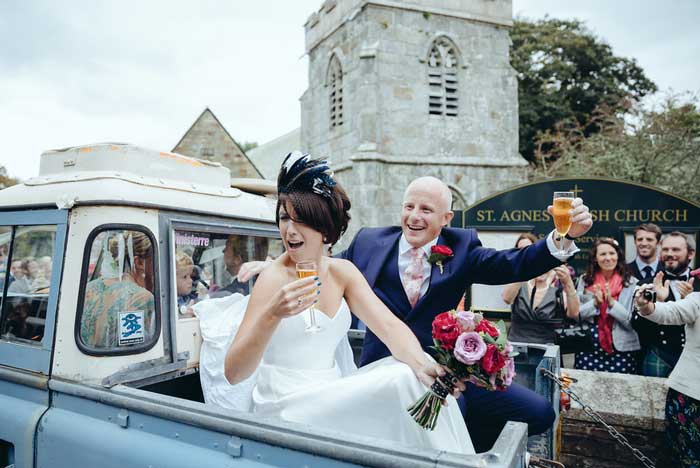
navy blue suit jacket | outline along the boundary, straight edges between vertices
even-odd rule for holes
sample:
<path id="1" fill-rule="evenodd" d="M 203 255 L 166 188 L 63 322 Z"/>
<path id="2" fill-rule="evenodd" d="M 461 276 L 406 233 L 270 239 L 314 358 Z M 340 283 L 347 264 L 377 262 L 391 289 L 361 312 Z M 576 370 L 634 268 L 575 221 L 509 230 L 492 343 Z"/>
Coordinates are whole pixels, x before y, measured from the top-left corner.
<path id="1" fill-rule="evenodd" d="M 424 349 L 433 345 L 431 334 L 432 322 L 436 315 L 456 307 L 467 289 L 472 283 L 489 284 L 503 284 L 530 279 L 559 265 L 560 261 L 551 255 L 544 239 L 524 249 L 509 249 L 500 251 L 482 246 L 475 229 L 443 228 L 438 239 L 438 245 L 446 245 L 452 249 L 454 256 L 444 263 L 444 272 L 440 273 L 439 267 L 433 264 L 428 290 L 414 307 L 410 306 L 398 273 L 398 244 L 402 232 L 400 226 L 381 228 L 363 228 L 356 235 L 348 249 L 338 256 L 350 260 L 364 275 L 370 286 L 387 307 L 413 330 Z M 390 355 L 389 349 L 368 329 L 365 337 L 360 365 L 366 364 Z"/>

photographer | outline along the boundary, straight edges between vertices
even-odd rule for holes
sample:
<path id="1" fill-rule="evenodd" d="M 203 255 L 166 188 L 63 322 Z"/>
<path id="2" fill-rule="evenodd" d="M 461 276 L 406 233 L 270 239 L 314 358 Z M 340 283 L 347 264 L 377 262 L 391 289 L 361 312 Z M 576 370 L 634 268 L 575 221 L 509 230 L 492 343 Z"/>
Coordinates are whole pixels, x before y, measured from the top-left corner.
<path id="1" fill-rule="evenodd" d="M 658 295 L 658 302 L 671 302 L 681 300 L 694 290 L 698 292 L 698 282 L 689 277 L 690 267 L 695 251 L 694 241 L 692 237 L 677 231 L 664 235 L 661 241 L 661 251 L 659 271 L 654 275 L 653 279 L 645 279 L 642 283 L 653 283 L 655 291 Z M 632 316 L 631 324 L 639 335 L 643 353 L 640 369 L 640 373 L 647 376 L 668 377 L 680 356 L 685 342 L 684 330 L 682 326 L 656 324 L 642 318 L 636 311 Z"/>
<path id="2" fill-rule="evenodd" d="M 669 388 L 666 401 L 665 414 L 668 441 L 672 452 L 673 466 L 686 467 L 700 466 L 700 293 L 694 292 L 690 293 L 682 299 L 674 302 L 657 303 L 653 302 L 654 284 L 645 284 L 636 291 L 634 302 L 640 316 L 658 324 L 667 325 L 685 325 L 686 344 L 676 365 L 667 381 Z"/>

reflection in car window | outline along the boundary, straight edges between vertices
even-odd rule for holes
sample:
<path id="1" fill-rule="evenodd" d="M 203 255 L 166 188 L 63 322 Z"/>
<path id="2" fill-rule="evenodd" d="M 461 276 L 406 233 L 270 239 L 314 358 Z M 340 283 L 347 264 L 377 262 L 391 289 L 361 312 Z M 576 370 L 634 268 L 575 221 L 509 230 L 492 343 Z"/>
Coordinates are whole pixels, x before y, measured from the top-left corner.
<path id="1" fill-rule="evenodd" d="M 79 339 L 90 351 L 123 351 L 136 346 L 142 348 L 156 339 L 156 322 L 154 292 L 155 276 L 154 272 L 155 260 L 154 250 L 151 240 L 145 233 L 134 230 L 115 229 L 102 231 L 94 238 L 89 253 L 88 270 L 84 277 L 82 308 L 79 315 L 80 325 Z"/>
<path id="2" fill-rule="evenodd" d="M 2 273 L 2 310 L 0 322 L 0 337 L 5 340 L 23 342 L 27 344 L 39 345 L 43 337 L 50 285 L 56 233 L 56 226 L 48 225 L 0 227 L 0 257 Z"/>
<path id="3" fill-rule="evenodd" d="M 175 230 L 175 287 L 179 314 L 181 318 L 194 316 L 191 306 L 202 300 L 222 297 L 236 293 L 248 295 L 253 282 L 240 283 L 236 277 L 242 264 L 249 261 L 276 257 L 283 252 L 281 240 L 259 236 L 177 230 Z"/>

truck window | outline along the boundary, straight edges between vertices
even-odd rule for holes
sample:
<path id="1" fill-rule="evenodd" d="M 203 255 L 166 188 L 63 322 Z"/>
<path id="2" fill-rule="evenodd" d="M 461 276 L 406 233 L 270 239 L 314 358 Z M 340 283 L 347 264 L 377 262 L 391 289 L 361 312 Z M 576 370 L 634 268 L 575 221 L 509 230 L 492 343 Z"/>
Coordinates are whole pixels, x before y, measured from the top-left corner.
<path id="1" fill-rule="evenodd" d="M 249 261 L 274 258 L 282 253 L 282 245 L 280 240 L 266 237 L 235 234 L 204 232 L 185 230 L 175 230 L 175 251 L 174 260 L 175 282 L 173 290 L 176 290 L 179 318 L 193 317 L 191 306 L 202 300 L 222 297 L 236 293 L 246 295 L 250 293 L 252 282 L 241 283 L 235 278 L 242 264 Z"/>
<path id="2" fill-rule="evenodd" d="M 96 231 L 90 236 L 84 260 L 77 319 L 77 342 L 82 351 L 92 355 L 129 354 L 145 351 L 156 343 L 159 332 L 155 270 L 156 261 L 153 238 L 143 230 L 113 228 Z"/>
<path id="3" fill-rule="evenodd" d="M 44 326 L 48 302 L 56 232 L 56 225 L 35 225 L 33 226 L 3 226 L 0 230 L 0 257 L 2 273 L 2 290 L 0 324 L 0 337 L 5 340 L 40 346 L 44 333 Z"/>

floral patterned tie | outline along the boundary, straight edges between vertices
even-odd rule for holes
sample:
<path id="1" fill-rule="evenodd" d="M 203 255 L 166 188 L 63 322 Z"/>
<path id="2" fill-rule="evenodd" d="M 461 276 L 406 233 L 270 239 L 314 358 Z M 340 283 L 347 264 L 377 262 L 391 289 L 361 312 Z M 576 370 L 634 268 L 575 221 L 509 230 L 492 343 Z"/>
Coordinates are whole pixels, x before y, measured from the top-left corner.
<path id="1" fill-rule="evenodd" d="M 424 253 L 423 249 L 417 248 L 411 248 L 409 252 L 411 259 L 408 267 L 406 268 L 404 276 L 404 286 L 407 297 L 412 307 L 414 308 L 420 297 L 420 292 L 423 281 L 423 259 Z"/>

